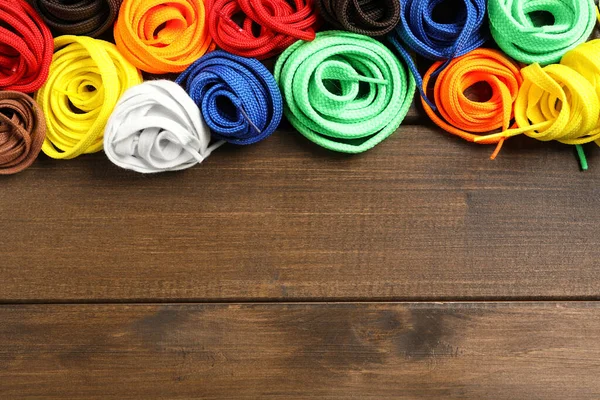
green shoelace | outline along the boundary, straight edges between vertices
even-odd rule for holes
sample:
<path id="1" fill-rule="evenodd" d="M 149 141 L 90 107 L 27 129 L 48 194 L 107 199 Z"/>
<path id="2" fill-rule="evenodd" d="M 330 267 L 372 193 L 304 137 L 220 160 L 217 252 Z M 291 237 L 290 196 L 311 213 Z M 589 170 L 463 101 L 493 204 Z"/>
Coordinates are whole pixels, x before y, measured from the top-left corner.
<path id="1" fill-rule="evenodd" d="M 539 63 L 543 65 L 559 62 L 561 57 L 569 50 L 586 41 L 592 32 L 596 22 L 595 4 L 593 0 L 488 0 L 488 12 L 492 36 L 503 51 L 513 58 L 526 64 Z"/>
<path id="2" fill-rule="evenodd" d="M 367 36 L 341 31 L 319 32 L 313 42 L 298 41 L 282 53 L 275 66 L 274 75 L 284 98 L 284 114 L 293 126 L 308 139 L 321 146 L 330 150 L 347 153 L 359 153 L 370 149 L 394 133 L 406 115 L 415 93 L 415 81 L 398 59 L 382 44 Z"/>

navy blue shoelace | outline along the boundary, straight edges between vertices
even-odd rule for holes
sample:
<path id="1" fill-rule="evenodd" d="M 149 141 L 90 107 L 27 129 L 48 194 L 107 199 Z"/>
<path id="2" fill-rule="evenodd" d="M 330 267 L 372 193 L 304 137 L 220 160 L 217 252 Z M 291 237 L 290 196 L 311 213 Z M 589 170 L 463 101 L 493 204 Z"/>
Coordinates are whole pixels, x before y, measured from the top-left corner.
<path id="1" fill-rule="evenodd" d="M 446 67 L 450 60 L 465 54 L 481 46 L 489 38 L 489 30 L 485 24 L 486 16 L 486 0 L 462 0 L 465 6 L 457 10 L 452 21 L 442 23 L 434 21 L 433 16 L 435 7 L 442 6 L 448 0 L 400 0 L 401 6 L 401 15 L 400 22 L 392 33 L 387 37 L 406 62 L 414 76 L 422 96 L 432 108 L 436 108 L 427 97 L 423 89 L 422 78 L 413 59 L 406 49 L 402 46 L 401 41 L 418 54 L 430 60 L 446 60 L 434 74 L 434 76 Z M 454 0 L 453 5 L 460 4 Z"/>
<path id="2" fill-rule="evenodd" d="M 206 123 L 210 129 L 213 137 L 238 145 L 252 144 L 264 139 L 273 133 L 281 121 L 283 109 L 281 93 L 274 78 L 264 65 L 255 59 L 240 57 L 224 51 L 218 50 L 205 55 L 192 64 L 175 81 L 182 86 L 198 106 Z"/>

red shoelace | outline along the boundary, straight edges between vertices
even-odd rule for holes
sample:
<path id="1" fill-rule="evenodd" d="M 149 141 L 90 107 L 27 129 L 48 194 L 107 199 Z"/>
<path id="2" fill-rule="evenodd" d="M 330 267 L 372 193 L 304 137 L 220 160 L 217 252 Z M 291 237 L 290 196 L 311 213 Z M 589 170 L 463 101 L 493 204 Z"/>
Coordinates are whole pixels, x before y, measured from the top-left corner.
<path id="1" fill-rule="evenodd" d="M 0 0 L 0 90 L 12 90 L 30 93 L 40 88 L 46 82 L 53 53 L 53 39 L 50 31 L 41 18 L 30 5 L 23 0 Z"/>
<path id="2" fill-rule="evenodd" d="M 291 44 L 299 39 L 309 41 L 314 40 L 316 30 L 320 23 L 313 0 L 294 0 L 293 5 L 284 0 L 208 0 L 207 5 L 209 12 L 208 21 L 210 34 L 219 47 L 231 53 L 249 58 L 265 59 L 280 53 Z M 234 22 L 241 15 L 241 24 Z"/>

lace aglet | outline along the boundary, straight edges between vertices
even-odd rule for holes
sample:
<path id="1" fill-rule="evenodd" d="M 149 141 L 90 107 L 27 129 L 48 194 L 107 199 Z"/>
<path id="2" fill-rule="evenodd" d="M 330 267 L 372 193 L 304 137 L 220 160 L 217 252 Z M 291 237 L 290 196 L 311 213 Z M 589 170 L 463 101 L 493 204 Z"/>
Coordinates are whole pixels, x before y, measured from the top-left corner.
<path id="1" fill-rule="evenodd" d="M 236 23 L 227 15 L 220 10 L 219 9 L 218 13 L 225 22 L 234 28 L 238 30 L 237 31 L 241 33 L 245 30 Z"/>
<path id="2" fill-rule="evenodd" d="M 494 151 L 490 157 L 490 160 L 495 160 L 501 149 L 505 140 L 505 138 L 501 138 L 503 139 L 500 139 Z"/>
<path id="3" fill-rule="evenodd" d="M 388 80 L 384 79 L 366 77 L 361 75 L 358 75 L 354 78 L 357 80 L 363 82 L 378 84 L 386 86 L 389 84 Z"/>
<path id="4" fill-rule="evenodd" d="M 438 111 L 437 107 L 434 102 L 429 99 L 424 91 L 421 91 L 421 96 L 423 100 L 434 112 L 436 112 Z"/>
<path id="5" fill-rule="evenodd" d="M 83 101 L 83 98 L 76 93 L 63 90 L 59 88 L 55 87 L 53 87 L 52 90 L 57 92 L 72 99 L 76 100 Z"/>
<path id="6" fill-rule="evenodd" d="M 588 165 L 584 150 L 582 146 L 580 145 L 575 145 L 576 149 L 578 158 L 580 163 L 581 169 L 584 171 L 588 170 Z"/>
<path id="7" fill-rule="evenodd" d="M 257 132 L 259 135 L 261 132 L 261 131 L 252 121 L 247 114 L 243 108 L 244 107 L 240 107 L 240 110 L 242 114 L 247 121 Z"/>
<path id="8" fill-rule="evenodd" d="M 499 139 L 497 140 L 504 140 L 510 137 L 516 136 L 520 134 L 521 134 L 521 132 L 516 130 L 514 131 L 508 130 L 506 131 L 477 137 L 472 140 L 476 143 L 477 143 Z"/>

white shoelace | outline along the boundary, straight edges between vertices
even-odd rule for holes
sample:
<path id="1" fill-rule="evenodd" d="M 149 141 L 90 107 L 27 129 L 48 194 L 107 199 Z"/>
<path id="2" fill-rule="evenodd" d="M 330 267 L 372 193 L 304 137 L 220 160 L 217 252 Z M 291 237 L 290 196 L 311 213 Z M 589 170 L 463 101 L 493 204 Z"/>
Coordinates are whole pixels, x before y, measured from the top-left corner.
<path id="1" fill-rule="evenodd" d="M 104 134 L 104 150 L 110 160 L 119 167 L 143 173 L 153 173 L 186 169 L 200 163 L 225 141 L 220 141 L 210 145 L 211 135 L 209 129 L 203 120 L 199 109 L 193 101 L 179 85 L 171 81 L 157 80 L 142 83 L 127 90 L 119 100 L 107 123 Z"/>

